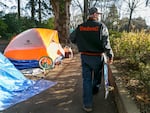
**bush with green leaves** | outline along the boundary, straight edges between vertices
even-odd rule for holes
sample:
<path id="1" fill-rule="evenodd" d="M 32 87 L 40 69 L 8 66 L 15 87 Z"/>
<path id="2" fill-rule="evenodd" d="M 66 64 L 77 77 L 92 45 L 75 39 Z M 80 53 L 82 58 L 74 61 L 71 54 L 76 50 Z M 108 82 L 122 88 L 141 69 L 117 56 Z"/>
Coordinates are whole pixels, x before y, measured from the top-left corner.
<path id="1" fill-rule="evenodd" d="M 115 57 L 120 58 L 125 58 L 128 62 L 132 64 L 142 62 L 146 63 L 148 59 L 148 57 L 150 53 L 150 34 L 146 33 L 143 31 L 135 33 L 130 32 L 132 33 L 123 32 L 120 38 L 115 38 L 111 39 L 114 53 L 115 55 Z"/>
<path id="2" fill-rule="evenodd" d="M 121 36 L 122 37 L 116 38 L 111 38 L 112 46 L 114 52 L 115 58 L 124 59 L 128 65 L 129 66 L 131 67 L 133 73 L 135 73 L 136 71 L 135 77 L 141 80 L 149 87 L 150 87 L 150 81 L 149 83 L 150 75 L 150 59 L 149 61 L 150 55 L 150 34 L 143 31 L 139 32 L 135 32 L 137 33 L 129 32 L 131 33 L 123 32 Z"/>
<path id="3" fill-rule="evenodd" d="M 4 38 L 4 36 L 7 31 L 7 26 L 8 28 L 7 24 L 4 23 L 2 19 L 0 19 L 0 38 Z"/>

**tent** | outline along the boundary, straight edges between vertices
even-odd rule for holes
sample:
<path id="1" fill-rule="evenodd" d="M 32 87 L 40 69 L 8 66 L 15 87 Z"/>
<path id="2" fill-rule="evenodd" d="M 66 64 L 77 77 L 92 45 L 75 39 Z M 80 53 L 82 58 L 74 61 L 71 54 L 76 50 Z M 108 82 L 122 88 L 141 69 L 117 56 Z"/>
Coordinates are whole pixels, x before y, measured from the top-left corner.
<path id="1" fill-rule="evenodd" d="M 33 29 L 29 29 L 21 33 L 16 36 L 10 41 L 8 45 L 4 51 L 4 55 L 19 69 L 29 68 L 34 67 L 38 67 L 38 63 L 39 59 L 43 56 L 48 56 L 52 58 L 53 60 L 53 61 L 59 56 L 57 51 L 59 50 L 64 56 L 64 52 L 59 42 L 58 32 L 55 30 L 40 28 L 31 28 Z"/>

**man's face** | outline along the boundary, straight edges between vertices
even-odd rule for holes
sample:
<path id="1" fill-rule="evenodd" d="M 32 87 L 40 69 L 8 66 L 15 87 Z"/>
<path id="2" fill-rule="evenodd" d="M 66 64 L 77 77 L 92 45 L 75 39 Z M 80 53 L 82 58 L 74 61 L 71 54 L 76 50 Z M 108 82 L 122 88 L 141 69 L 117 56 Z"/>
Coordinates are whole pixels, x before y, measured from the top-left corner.
<path id="1" fill-rule="evenodd" d="M 98 22 L 99 21 L 100 23 L 101 19 L 101 14 L 97 13 L 94 14 L 96 15 L 94 15 Z"/>

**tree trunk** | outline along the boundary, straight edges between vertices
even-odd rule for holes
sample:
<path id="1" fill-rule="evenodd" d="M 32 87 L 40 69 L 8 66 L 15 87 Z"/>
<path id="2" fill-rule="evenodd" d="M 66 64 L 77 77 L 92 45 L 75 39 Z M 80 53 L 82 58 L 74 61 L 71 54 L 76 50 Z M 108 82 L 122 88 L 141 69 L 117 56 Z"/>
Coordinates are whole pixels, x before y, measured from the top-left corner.
<path id="1" fill-rule="evenodd" d="M 34 0 L 30 0 L 31 6 L 31 20 L 35 21 L 33 20 L 35 20 L 34 14 L 35 16 L 35 5 Z"/>
<path id="2" fill-rule="evenodd" d="M 84 17 L 83 19 L 84 23 L 87 19 L 88 13 L 88 0 L 84 0 L 84 14 L 83 18 Z"/>
<path id="3" fill-rule="evenodd" d="M 128 23 L 128 27 L 127 32 L 130 32 L 131 30 L 131 23 L 133 10 L 131 10 L 129 19 Z"/>
<path id="4" fill-rule="evenodd" d="M 146 0 L 146 6 L 148 6 L 148 5 L 150 1 L 150 0 Z"/>
<path id="5" fill-rule="evenodd" d="M 38 4 L 39 6 L 38 12 L 39 14 L 39 23 L 41 23 L 41 0 L 39 0 Z"/>
<path id="6" fill-rule="evenodd" d="M 20 21 L 20 0 L 18 0 L 18 18 Z"/>
<path id="7" fill-rule="evenodd" d="M 70 15 L 70 6 L 71 0 L 50 0 L 51 3 L 53 8 L 53 12 L 55 17 L 55 26 L 54 26 L 57 31 L 58 31 L 60 42 L 61 43 L 67 44 L 68 43 L 69 31 Z"/>

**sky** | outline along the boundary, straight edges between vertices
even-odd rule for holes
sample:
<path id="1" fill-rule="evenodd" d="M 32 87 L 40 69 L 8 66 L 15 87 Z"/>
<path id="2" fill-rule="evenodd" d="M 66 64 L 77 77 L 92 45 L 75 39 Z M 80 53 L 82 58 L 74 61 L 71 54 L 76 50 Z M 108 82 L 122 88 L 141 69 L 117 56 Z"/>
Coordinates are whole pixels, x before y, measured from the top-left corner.
<path id="1" fill-rule="evenodd" d="M 150 26 L 150 5 L 149 7 L 145 7 L 145 4 L 142 5 L 138 8 L 137 8 L 135 13 L 133 13 L 133 18 L 142 17 L 144 20 L 145 18 L 146 24 Z M 125 9 L 126 5 L 127 4 L 122 3 L 122 11 L 121 9 L 120 15 L 121 13 L 120 18 L 127 17 L 129 17 L 126 10 L 126 13 L 123 9 Z M 6 3 L 10 5 L 8 6 L 11 7 L 11 6 L 16 5 L 16 4 L 15 0 L 0 0 L 2 2 L 6 4 Z M 74 14 L 75 16 L 75 14 L 80 12 L 81 14 L 80 9 L 74 8 L 76 9 L 71 8 L 72 12 L 71 14 Z M 11 12 L 17 12 L 17 9 L 13 9 L 12 11 L 11 9 Z M 80 3 L 83 4 L 83 0 L 79 0 Z M 25 7 L 24 6 L 25 3 L 21 4 L 21 7 Z M 8 11 L 9 10 L 5 10 L 7 13 Z M 0 7 L 0 12 L 2 10 Z M 25 2 L 27 0 L 23 1 Z M 22 13 L 25 14 L 25 13 L 26 12 Z M 10 13 L 10 9 L 9 11 Z"/>

